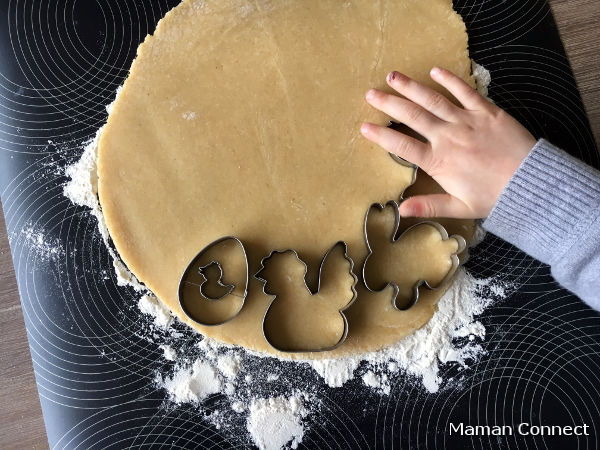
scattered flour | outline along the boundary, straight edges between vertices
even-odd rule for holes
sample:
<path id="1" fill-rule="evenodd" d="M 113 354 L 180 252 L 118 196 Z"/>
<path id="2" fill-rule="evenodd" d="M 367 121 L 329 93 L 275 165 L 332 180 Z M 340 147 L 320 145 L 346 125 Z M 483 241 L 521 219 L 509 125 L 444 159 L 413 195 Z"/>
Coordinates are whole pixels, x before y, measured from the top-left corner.
<path id="1" fill-rule="evenodd" d="M 186 120 L 191 121 L 189 120 L 193 120 L 196 118 L 196 114 L 197 113 L 189 111 L 191 112 L 186 112 L 182 114 L 182 117 Z"/>
<path id="2" fill-rule="evenodd" d="M 100 209 L 97 195 L 98 179 L 96 169 L 97 146 L 104 127 L 97 131 L 95 137 L 85 143 L 84 150 L 79 160 L 72 165 L 66 168 L 65 175 L 71 179 L 65 186 L 63 191 L 64 195 L 77 205 L 84 206 L 92 210 L 92 213 L 96 218 L 101 217 L 104 222 Z M 108 239 L 108 234 L 106 228 L 101 227 L 100 230 L 102 236 Z"/>
<path id="3" fill-rule="evenodd" d="M 390 391 L 389 377 L 385 374 L 377 374 L 370 370 L 363 375 L 362 379 L 364 384 L 381 392 L 382 394 L 389 395 Z"/>
<path id="4" fill-rule="evenodd" d="M 479 220 L 475 227 L 474 231 L 473 236 L 470 243 L 470 247 L 474 247 L 478 245 L 483 242 L 487 234 L 486 230 L 480 225 L 482 224 Z"/>
<path id="5" fill-rule="evenodd" d="M 54 261 L 65 255 L 64 249 L 59 239 L 54 237 L 48 237 L 47 232 L 42 229 L 38 229 L 33 226 L 27 225 L 17 233 L 10 236 L 11 240 L 16 238 L 21 239 L 23 244 L 26 245 L 29 250 L 31 256 L 36 260 L 42 262 Z"/>
<path id="6" fill-rule="evenodd" d="M 167 377 L 157 370 L 155 378 L 156 385 L 167 392 L 170 401 L 177 405 L 187 403 L 202 409 L 203 402 L 212 394 L 226 395 L 228 408 L 213 410 L 210 414 L 204 415 L 206 419 L 218 429 L 233 428 L 229 410 L 233 412 L 234 416 L 245 415 L 245 431 L 256 445 L 261 449 L 270 450 L 280 449 L 288 445 L 295 449 L 301 441 L 306 430 L 304 419 L 309 413 L 309 409 L 304 403 L 310 401 L 309 394 L 295 390 L 287 395 L 270 398 L 262 398 L 255 392 L 260 382 L 255 386 L 249 385 L 250 391 L 236 389 L 237 379 L 242 366 L 242 357 L 237 350 L 227 349 L 216 357 L 208 356 L 203 352 L 191 363 L 179 363 Z M 203 347 L 209 349 L 214 345 L 210 342 Z M 251 383 L 252 379 L 243 378 Z M 165 352 L 167 346 L 162 345 Z"/>
<path id="7" fill-rule="evenodd" d="M 231 403 L 231 408 L 234 412 L 239 413 L 245 412 L 246 408 L 243 402 L 239 401 L 235 401 Z"/>
<path id="8" fill-rule="evenodd" d="M 306 361 L 325 381 L 328 386 L 333 387 L 340 387 L 348 381 L 353 378 L 355 369 L 357 369 L 362 359 L 360 356 L 355 358 L 326 359 Z"/>
<path id="9" fill-rule="evenodd" d="M 438 309 L 430 321 L 423 327 L 392 346 L 379 351 L 356 356 L 329 360 L 307 361 L 323 378 L 330 387 L 338 387 L 354 377 L 355 370 L 363 360 L 375 367 L 387 368 L 388 372 L 396 371 L 391 369 L 401 368 L 407 373 L 421 379 L 424 387 L 430 392 L 437 392 L 443 380 L 438 376 L 440 364 L 454 362 L 466 366 L 466 361 L 475 359 L 484 352 L 483 348 L 473 341 L 475 337 L 483 339 L 485 335 L 485 329 L 481 323 L 474 320 L 475 316 L 480 315 L 492 302 L 501 296 L 485 295 L 481 287 L 491 287 L 488 291 L 504 293 L 504 289 L 496 288 L 493 279 L 477 280 L 462 268 L 458 271 L 455 281 L 438 302 Z M 455 342 L 456 337 L 474 336 L 468 342 L 461 345 Z"/>
<path id="10" fill-rule="evenodd" d="M 283 397 L 256 399 L 251 402 L 247 422 L 247 429 L 256 445 L 262 450 L 278 450 L 290 443 L 291 448 L 296 449 L 302 441 L 304 434 L 303 418 L 307 415 L 308 411 L 304 407 L 302 396 L 292 396 L 288 398 Z"/>
<path id="11" fill-rule="evenodd" d="M 177 353 L 175 349 L 169 345 L 164 344 L 159 346 L 163 351 L 163 355 L 166 360 L 171 361 L 175 361 L 177 358 Z"/>
<path id="12" fill-rule="evenodd" d="M 235 353 L 231 352 L 225 354 L 218 357 L 217 366 L 219 370 L 226 378 L 231 379 L 236 378 L 242 367 L 241 357 Z"/>
<path id="13" fill-rule="evenodd" d="M 494 284 L 489 286 L 490 291 L 495 295 L 499 297 L 506 297 L 506 287 L 502 285 L 498 284 Z"/>
<path id="14" fill-rule="evenodd" d="M 101 127 L 93 138 L 84 144 L 84 150 L 79 160 L 66 168 L 65 175 L 70 179 L 63 188 L 63 194 L 75 204 L 81 206 L 89 208 L 91 213 L 97 220 L 98 229 L 112 259 L 118 286 L 130 286 L 140 293 L 147 290 L 126 267 L 109 244 L 110 238 L 105 219 L 98 198 L 98 179 L 96 162 L 98 145 L 104 127 Z M 113 101 L 107 108 L 108 111 L 112 110 Z M 121 91 L 120 87 L 117 91 L 117 96 Z"/>
<path id="15" fill-rule="evenodd" d="M 213 359 L 217 358 L 218 349 L 227 347 L 226 345 L 219 342 L 211 338 L 203 336 L 203 339 L 196 344 L 197 348 L 201 350 L 206 357 Z"/>
<path id="16" fill-rule="evenodd" d="M 123 86 L 122 85 L 117 88 L 115 98 L 113 101 L 113 102 L 106 106 L 106 112 L 110 115 L 113 109 L 115 103 L 123 88 Z"/>
<path id="17" fill-rule="evenodd" d="M 489 92 L 488 88 L 491 82 L 491 74 L 486 68 L 472 60 L 472 72 L 474 77 L 476 81 L 476 86 L 477 90 L 481 95 L 489 100 Z"/>
<path id="18" fill-rule="evenodd" d="M 145 294 L 138 300 L 138 306 L 141 312 L 144 314 L 150 315 L 153 319 L 154 324 L 159 328 L 163 329 L 167 329 L 173 321 L 173 317 L 167 307 L 157 298 L 153 295 L 149 294 Z"/>
<path id="19" fill-rule="evenodd" d="M 163 378 L 159 373 L 156 380 L 157 384 L 166 390 L 171 400 L 176 404 L 189 403 L 199 403 L 211 395 L 221 392 L 223 385 L 222 381 L 217 372 L 211 365 L 199 359 L 189 367 L 178 368 L 171 377 Z"/>

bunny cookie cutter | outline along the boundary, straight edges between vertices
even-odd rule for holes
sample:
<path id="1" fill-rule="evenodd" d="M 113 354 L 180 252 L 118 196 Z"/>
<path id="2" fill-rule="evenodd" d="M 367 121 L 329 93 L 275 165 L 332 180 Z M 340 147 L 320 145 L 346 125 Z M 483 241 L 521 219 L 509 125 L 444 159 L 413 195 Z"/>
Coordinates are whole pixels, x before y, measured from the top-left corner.
<path id="1" fill-rule="evenodd" d="M 391 199 L 384 205 L 380 203 L 373 203 L 366 212 L 364 223 L 364 237 L 368 252 L 362 266 L 362 275 L 363 283 L 367 290 L 374 293 L 381 292 L 391 285 L 395 291 L 392 299 L 392 303 L 395 309 L 399 311 L 405 311 L 409 309 L 417 303 L 419 298 L 419 291 L 422 286 L 431 290 L 436 290 L 447 284 L 455 274 L 461 264 L 461 260 L 459 255 L 463 253 L 467 247 L 467 242 L 461 235 L 449 235 L 445 227 L 437 222 L 431 221 L 422 221 L 411 226 L 398 235 L 398 231 L 400 226 L 399 203 Z M 450 255 L 451 263 L 451 267 L 441 281 L 434 286 L 424 279 L 417 280 L 413 286 L 412 291 L 412 298 L 406 306 L 400 307 L 397 302 L 399 294 L 399 286 L 393 282 L 387 282 L 381 289 L 373 289 L 368 283 L 366 271 L 368 263 L 374 252 L 369 240 L 367 227 L 370 215 L 373 210 L 377 210 L 382 213 L 387 207 L 393 208 L 395 216 L 394 225 L 390 240 L 391 245 L 397 243 L 408 233 L 418 227 L 425 225 L 431 226 L 437 230 L 441 236 L 443 242 L 453 239 L 457 241 L 457 249 Z"/>

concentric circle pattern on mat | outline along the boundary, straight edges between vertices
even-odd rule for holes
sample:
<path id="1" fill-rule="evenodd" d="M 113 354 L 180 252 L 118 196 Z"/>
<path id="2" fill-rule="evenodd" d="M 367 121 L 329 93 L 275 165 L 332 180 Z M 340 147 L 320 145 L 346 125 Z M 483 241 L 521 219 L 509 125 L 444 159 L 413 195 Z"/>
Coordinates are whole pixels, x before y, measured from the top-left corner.
<path id="1" fill-rule="evenodd" d="M 5 25 L 0 28 L 0 187 L 33 361 L 51 448 L 247 448 L 250 444 L 246 434 L 237 436 L 215 428 L 203 419 L 221 401 L 218 396 L 208 400 L 205 410 L 169 406 L 152 385 L 155 370 L 165 364 L 156 345 L 144 339 L 149 327 L 135 306 L 139 293 L 117 285 L 110 257 L 97 230 L 96 219 L 63 197 L 64 168 L 80 156 L 83 142 L 90 139 L 107 118 L 106 107 L 125 78 L 138 45 L 176 1 L 95 0 L 8 0 L 0 8 Z M 439 393 L 429 394 L 403 374 L 393 380 L 390 396 L 377 395 L 355 380 L 338 389 L 328 389 L 320 378 L 306 368 L 289 366 L 285 383 L 308 378 L 322 393 L 321 406 L 310 416 L 302 447 L 338 449 L 395 448 L 478 448 L 527 449 L 566 448 L 594 449 L 600 447 L 600 318 L 575 297 L 560 289 L 544 266 L 499 239 L 489 236 L 474 250 L 466 268 L 478 277 L 498 276 L 512 286 L 510 299 L 489 309 L 481 319 L 488 331 L 484 345 L 488 354 L 468 368 L 450 366 L 443 368 L 448 382 Z M 542 0 L 457 0 L 454 5 L 468 25 L 472 58 L 492 72 L 491 98 L 526 124 L 536 136 L 543 136 L 591 164 L 600 167 L 600 159 L 548 6 Z M 569 437 L 529 436 L 458 436 L 448 434 L 450 422 L 476 425 L 508 424 L 589 425 L 589 436 Z M 258 362 L 248 363 L 258 372 L 289 364 L 270 360 L 268 369 Z M 195 337 L 182 327 L 181 347 L 193 344 Z"/>

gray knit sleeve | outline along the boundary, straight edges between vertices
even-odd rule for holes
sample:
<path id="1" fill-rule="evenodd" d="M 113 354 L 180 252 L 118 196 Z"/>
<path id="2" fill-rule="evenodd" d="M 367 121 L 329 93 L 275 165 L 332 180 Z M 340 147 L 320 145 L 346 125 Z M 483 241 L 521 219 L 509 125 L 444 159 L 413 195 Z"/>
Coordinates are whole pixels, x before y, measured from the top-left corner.
<path id="1" fill-rule="evenodd" d="M 544 140 L 539 140 L 507 185 L 483 226 L 486 230 L 509 242 L 542 262 L 550 265 L 553 276 L 561 285 L 573 292 L 595 309 L 600 310 L 600 172 L 573 157 Z"/>

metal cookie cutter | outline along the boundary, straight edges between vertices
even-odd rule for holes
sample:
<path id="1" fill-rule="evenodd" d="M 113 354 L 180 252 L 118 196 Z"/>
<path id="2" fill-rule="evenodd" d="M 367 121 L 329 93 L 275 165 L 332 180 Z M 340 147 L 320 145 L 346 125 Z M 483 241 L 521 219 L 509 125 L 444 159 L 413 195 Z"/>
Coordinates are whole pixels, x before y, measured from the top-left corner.
<path id="1" fill-rule="evenodd" d="M 271 302 L 263 318 L 263 334 L 268 343 L 279 352 L 293 352 L 298 353 L 331 351 L 342 345 L 348 336 L 348 322 L 344 312 L 357 299 L 357 292 L 355 288 L 358 278 L 353 274 L 354 261 L 348 256 L 347 245 L 344 241 L 339 241 L 325 254 L 319 267 L 317 289 L 313 292 L 306 283 L 306 275 L 308 271 L 308 267 L 295 250 L 273 251 L 266 257 L 262 259 L 260 270 L 253 276 L 264 283 L 263 293 L 276 296 Z M 310 314 L 300 314 L 300 320 L 291 322 L 292 318 L 289 313 L 284 317 L 278 317 L 275 309 L 278 301 L 286 300 L 280 296 L 288 295 L 285 291 L 286 281 L 290 286 L 292 277 L 288 272 L 287 280 L 283 282 L 280 290 L 276 292 L 277 286 L 269 281 L 269 274 L 265 272 L 272 266 L 274 259 L 284 256 L 291 257 L 302 264 L 303 270 L 301 283 L 305 289 L 304 294 L 308 297 L 315 297 L 323 294 L 322 277 L 324 268 L 330 255 L 339 247 L 343 248 L 343 257 L 349 265 L 348 276 L 352 278 L 352 282 L 348 290 L 348 296 L 341 308 L 339 304 L 333 307 L 340 316 L 343 324 L 343 332 L 338 342 L 333 345 L 326 344 L 320 345 L 314 345 L 323 330 L 319 329 L 312 333 L 311 328 Z M 288 345 L 283 341 L 291 336 L 300 336 L 301 341 L 312 341 L 314 346 Z M 298 295 L 298 289 L 294 289 L 289 295 L 294 295 Z M 303 304 L 300 308 L 308 309 Z M 323 299 L 314 299 L 321 302 Z M 285 318 L 291 321 L 286 323 Z"/>
<path id="2" fill-rule="evenodd" d="M 373 292 L 381 292 L 389 286 L 394 287 L 394 296 L 392 300 L 394 308 L 400 311 L 404 311 L 409 309 L 416 304 L 419 298 L 419 288 L 424 285 L 427 289 L 434 290 L 446 284 L 456 272 L 460 264 L 459 255 L 466 249 L 467 245 L 465 240 L 462 236 L 456 235 L 449 236 L 447 231 L 441 224 L 431 221 L 424 221 L 411 226 L 398 236 L 397 235 L 400 224 L 399 205 L 396 201 L 389 201 L 384 205 L 377 203 L 372 204 L 366 213 L 364 225 L 364 234 L 368 252 L 362 267 L 362 275 L 364 284 L 368 291 Z M 377 290 L 370 287 L 366 276 L 366 269 L 369 259 L 373 254 L 373 250 L 369 242 L 367 227 L 370 213 L 373 209 L 377 209 L 381 212 L 387 207 L 392 207 L 395 212 L 395 223 L 390 242 L 393 244 L 401 240 L 404 235 L 413 229 L 424 224 L 432 226 L 437 229 L 441 236 L 443 241 L 454 239 L 458 242 L 458 248 L 451 256 L 452 266 L 446 275 L 438 285 L 432 286 L 425 280 L 418 280 L 413 287 L 413 295 L 411 300 L 407 306 L 401 307 L 397 304 L 397 300 L 399 293 L 399 286 L 393 282 L 389 282 L 382 288 Z"/>
<path id="3" fill-rule="evenodd" d="M 427 143 L 427 139 L 422 136 L 404 124 L 393 121 L 389 121 L 387 127 L 393 130 L 398 131 L 409 136 L 414 138 L 422 142 Z M 408 185 L 405 190 L 409 188 L 414 185 L 417 179 L 418 172 L 419 168 L 418 166 L 404 159 L 399 156 L 392 153 L 388 153 L 391 158 L 397 163 L 406 167 L 414 169 L 413 174 L 411 181 Z"/>
<path id="4" fill-rule="evenodd" d="M 189 263 L 180 280 L 178 288 L 178 297 L 181 308 L 190 319 L 201 325 L 212 326 L 221 325 L 231 320 L 239 314 L 243 307 L 248 293 L 249 272 L 247 255 L 244 245 L 236 236 L 226 236 L 212 242 L 202 249 Z M 221 263 L 213 259 L 207 262 L 202 261 L 206 253 L 218 246 L 229 243 L 233 243 L 243 257 L 245 266 L 245 275 L 243 296 L 235 292 L 237 285 L 223 283 L 223 269 Z M 214 318 L 214 316 L 223 316 L 227 311 L 227 299 L 234 299 L 241 298 L 240 305 L 232 314 L 230 313 L 223 318 Z M 220 292 L 213 294 L 207 292 L 207 283 L 216 279 L 216 283 L 211 288 Z"/>

